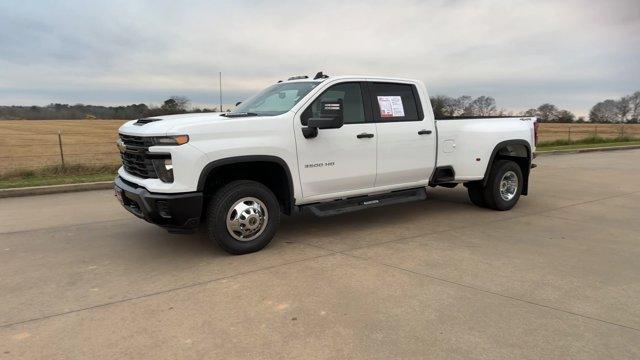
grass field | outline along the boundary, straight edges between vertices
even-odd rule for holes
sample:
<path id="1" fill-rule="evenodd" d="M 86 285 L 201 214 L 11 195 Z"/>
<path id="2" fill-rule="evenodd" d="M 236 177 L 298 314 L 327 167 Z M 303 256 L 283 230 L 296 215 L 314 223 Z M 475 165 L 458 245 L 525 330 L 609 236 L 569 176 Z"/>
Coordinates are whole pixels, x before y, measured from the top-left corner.
<path id="1" fill-rule="evenodd" d="M 548 142 L 556 140 L 577 140 L 589 137 L 595 136 L 607 139 L 611 139 L 622 136 L 640 138 L 640 124 L 627 124 L 623 126 L 616 124 L 567 124 L 541 123 L 539 130 L 539 142 Z"/>
<path id="2" fill-rule="evenodd" d="M 0 132 L 3 136 L 3 142 L 0 146 L 0 162 L 3 166 L 1 173 L 19 170 L 25 170 L 61 164 L 59 132 L 66 165 L 80 164 L 91 165 L 117 164 L 120 160 L 115 143 L 117 139 L 117 130 L 124 121 L 120 120 L 1 120 L 0 124 Z"/>
<path id="3" fill-rule="evenodd" d="M 0 132 L 3 136 L 3 141 L 0 145 L 0 175 L 10 172 L 40 168 L 44 166 L 53 166 L 61 164 L 60 148 L 58 140 L 58 132 L 62 141 L 65 164 L 70 165 L 80 164 L 85 165 L 111 165 L 118 164 L 120 160 L 115 144 L 117 137 L 117 130 L 124 120 L 0 120 Z M 596 135 L 603 138 L 617 138 L 624 132 L 624 137 L 631 137 L 640 138 L 640 125 L 627 125 L 623 126 L 611 124 L 556 124 L 542 123 L 540 127 L 539 142 L 546 142 L 561 140 L 577 140 Z"/>

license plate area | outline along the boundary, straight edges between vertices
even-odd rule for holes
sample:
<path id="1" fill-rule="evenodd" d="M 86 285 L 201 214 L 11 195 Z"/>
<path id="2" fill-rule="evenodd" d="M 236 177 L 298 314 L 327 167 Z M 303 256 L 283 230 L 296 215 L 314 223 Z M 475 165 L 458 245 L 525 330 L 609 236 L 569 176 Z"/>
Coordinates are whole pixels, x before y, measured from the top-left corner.
<path id="1" fill-rule="evenodd" d="M 123 207 L 129 211 L 135 214 L 136 216 L 143 217 L 143 213 L 141 209 L 140 205 L 136 200 L 132 199 L 126 195 L 124 190 L 120 188 L 116 185 L 114 185 L 115 196 L 116 196 Z"/>

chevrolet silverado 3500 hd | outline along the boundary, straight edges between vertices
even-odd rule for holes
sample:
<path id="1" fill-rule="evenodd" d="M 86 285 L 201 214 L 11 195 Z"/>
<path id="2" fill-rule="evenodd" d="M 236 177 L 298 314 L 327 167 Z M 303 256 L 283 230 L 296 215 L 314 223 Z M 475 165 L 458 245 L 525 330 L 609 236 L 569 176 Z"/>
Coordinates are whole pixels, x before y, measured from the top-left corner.
<path id="1" fill-rule="evenodd" d="M 116 195 L 126 209 L 137 216 L 175 232 L 193 231 L 202 222 L 206 223 L 208 235 L 229 253 L 242 254 L 260 250 L 274 238 L 282 213 L 289 215 L 307 208 L 319 217 L 384 205 L 425 199 L 427 186 L 453 187 L 461 183 L 467 188 L 470 199 L 476 205 L 497 210 L 510 210 L 522 195 L 526 195 L 536 140 L 536 119 L 531 117 L 461 118 L 435 119 L 425 86 L 421 81 L 381 77 L 355 76 L 328 76 L 318 73 L 313 79 L 303 76 L 276 83 L 241 104 L 232 112 L 187 114 L 138 119 L 125 123 L 119 130 L 118 144 L 123 164 L 115 181 Z"/>

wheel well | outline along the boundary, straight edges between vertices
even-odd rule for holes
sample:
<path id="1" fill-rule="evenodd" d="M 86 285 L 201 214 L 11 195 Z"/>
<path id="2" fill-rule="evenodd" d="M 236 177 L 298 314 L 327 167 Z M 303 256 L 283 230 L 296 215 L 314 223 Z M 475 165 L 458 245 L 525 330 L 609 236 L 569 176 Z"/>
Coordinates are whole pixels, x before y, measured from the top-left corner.
<path id="1" fill-rule="evenodd" d="M 289 173 L 281 164 L 271 161 L 243 161 L 218 165 L 209 170 L 199 187 L 201 187 L 203 192 L 205 203 L 205 208 L 209 201 L 218 189 L 232 181 L 239 180 L 251 180 L 261 183 L 270 189 L 278 199 L 282 212 L 288 215 L 291 213 L 292 203 L 292 188 L 291 179 Z"/>
<path id="2" fill-rule="evenodd" d="M 483 182 L 486 185 L 491 168 L 496 160 L 510 160 L 515 162 L 521 169 L 523 176 L 523 184 L 522 195 L 527 195 L 528 189 L 528 181 L 531 165 L 531 152 L 530 147 L 526 141 L 522 140 L 520 141 L 514 140 L 512 141 L 508 141 L 498 144 L 493 151 L 490 161 L 486 170 Z"/>

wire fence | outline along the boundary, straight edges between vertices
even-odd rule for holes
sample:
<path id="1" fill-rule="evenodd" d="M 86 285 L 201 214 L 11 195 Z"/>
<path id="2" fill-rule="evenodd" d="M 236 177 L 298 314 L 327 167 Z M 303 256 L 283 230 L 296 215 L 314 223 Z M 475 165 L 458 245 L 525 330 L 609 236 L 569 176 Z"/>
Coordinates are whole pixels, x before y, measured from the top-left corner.
<path id="1" fill-rule="evenodd" d="M 65 132 L 59 131 L 58 133 L 46 134 L 13 134 L 5 138 L 4 143 L 0 144 L 0 174 L 16 172 L 23 170 L 34 170 L 47 167 L 56 166 L 66 167 L 75 165 L 92 166 L 103 166 L 116 165 L 120 163 L 120 156 L 116 145 L 117 133 L 111 132 Z"/>
<path id="2" fill-rule="evenodd" d="M 572 141 L 576 141 L 592 137 L 597 137 L 606 139 L 627 138 L 640 138 L 640 125 L 632 124 L 565 124 L 541 123 L 539 130 L 539 142 L 549 142 L 561 140 Z"/>
<path id="3" fill-rule="evenodd" d="M 116 142 L 118 136 L 117 131 L 96 128 L 95 131 L 68 132 L 62 131 L 48 133 L 12 134 L 5 137 L 0 145 L 0 175 L 25 170 L 34 170 L 50 166 L 70 166 L 74 165 L 93 166 L 117 166 L 121 161 Z M 548 142 L 560 140 L 574 141 L 595 136 L 610 139 L 625 137 L 640 138 L 640 125 L 598 124 L 565 124 L 541 123 L 539 131 L 539 142 Z"/>

